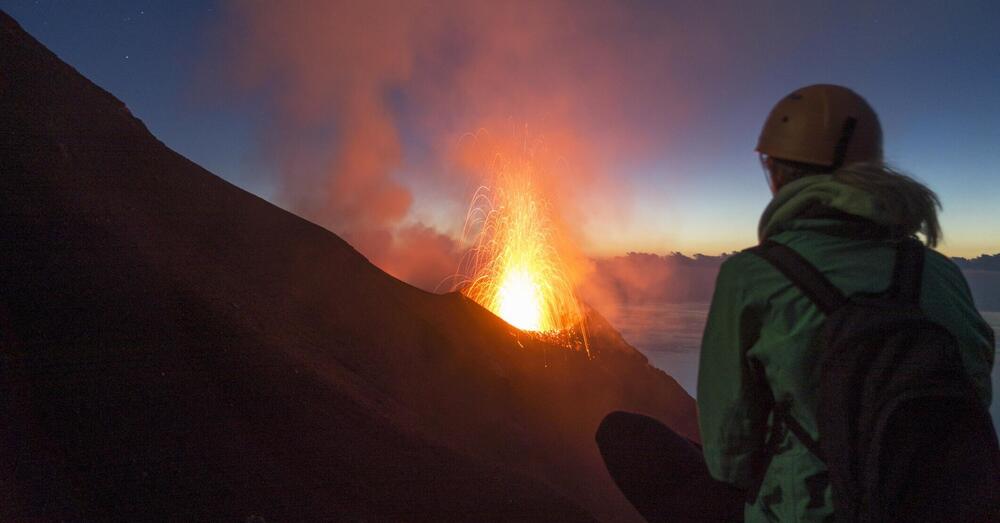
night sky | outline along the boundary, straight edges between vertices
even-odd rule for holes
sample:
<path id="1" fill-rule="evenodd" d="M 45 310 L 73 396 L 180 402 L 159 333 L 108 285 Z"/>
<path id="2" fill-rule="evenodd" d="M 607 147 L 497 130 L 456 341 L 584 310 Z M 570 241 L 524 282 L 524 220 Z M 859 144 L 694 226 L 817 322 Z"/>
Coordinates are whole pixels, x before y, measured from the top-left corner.
<path id="1" fill-rule="evenodd" d="M 755 243 L 756 221 L 770 196 L 753 147 L 763 119 L 774 102 L 796 87 L 819 82 L 844 84 L 864 95 L 879 113 L 885 130 L 887 159 L 937 190 L 943 202 L 944 253 L 963 256 L 1000 252 L 1000 4 L 996 2 L 854 2 L 733 2 L 675 6 L 665 2 L 581 3 L 579 22 L 576 10 L 554 11 L 560 34 L 582 28 L 572 37 L 592 43 L 596 79 L 624 70 L 620 107 L 586 90 L 545 100 L 569 100 L 562 123 L 579 124 L 584 151 L 604 148 L 590 167 L 602 181 L 573 194 L 581 203 L 574 217 L 587 252 L 600 256 L 634 251 L 718 254 Z M 123 101 L 167 145 L 230 182 L 296 211 L 303 178 L 292 192 L 281 180 L 296 165 L 312 165 L 311 152 L 338 145 L 345 132 L 330 129 L 351 118 L 345 105 L 319 103 L 319 122 L 300 116 L 292 123 L 280 115 L 312 91 L 287 87 L 280 73 L 284 70 L 302 82 L 316 77 L 286 69 L 276 57 L 250 74 L 279 74 L 268 81 L 244 82 L 231 57 L 295 47 L 278 41 L 247 48 L 248 38 L 296 39 L 298 30 L 280 26 L 285 17 L 253 33 L 234 30 L 247 8 L 213 2 L 2 1 L 0 7 L 64 60 Z M 551 44 L 536 38 L 545 28 L 525 32 L 539 46 L 524 53 L 537 67 L 520 67 L 512 53 L 467 59 L 466 55 L 485 47 L 474 35 L 435 50 L 426 45 L 413 52 L 375 106 L 386 107 L 402 151 L 391 175 L 412 195 L 412 204 L 389 224 L 419 222 L 449 235 L 462 227 L 467 186 L 420 174 L 423 169 L 444 169 L 437 152 L 481 121 L 474 112 L 484 106 L 475 95 L 445 106 L 430 93 L 469 61 L 510 64 L 511 99 L 565 85 L 560 63 L 586 88 L 587 75 L 571 65 L 591 63 L 572 50 L 554 49 L 551 63 L 544 55 Z M 333 56 L 322 85 L 340 86 L 340 78 L 369 71 L 366 60 Z M 342 45 L 363 57 L 366 35 L 363 27 L 349 39 L 322 47 L 328 55 Z M 490 93 L 490 110 L 507 110 L 514 120 L 534 118 L 504 104 L 504 92 Z M 328 5 L 302 34 L 323 34 L 322 23 L 338 16 Z M 615 186 L 614 205 L 596 205 L 608 180 Z M 430 121 L 427 99 L 451 112 Z M 432 43 L 447 40 L 448 24 L 434 25 Z M 393 46 L 398 39 L 380 33 L 374 46 Z M 299 153 L 306 158 L 301 164 L 286 159 Z M 323 224 L 340 233 L 336 218 Z M 441 137 L 427 140 L 428 129 L 434 129 Z M 526 12 L 525 25 L 540 18 Z"/>

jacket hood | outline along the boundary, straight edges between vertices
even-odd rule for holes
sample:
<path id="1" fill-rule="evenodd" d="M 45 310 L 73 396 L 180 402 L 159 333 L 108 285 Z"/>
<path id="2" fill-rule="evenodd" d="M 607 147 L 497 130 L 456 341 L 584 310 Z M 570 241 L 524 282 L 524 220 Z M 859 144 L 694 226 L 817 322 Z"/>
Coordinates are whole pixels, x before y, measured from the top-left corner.
<path id="1" fill-rule="evenodd" d="M 862 189 L 834 180 L 832 174 L 808 176 L 787 184 L 779 190 L 761 216 L 758 228 L 759 241 L 763 241 L 786 228 L 789 223 L 808 211 L 822 206 L 865 219 L 880 225 L 892 226 L 893 221 L 883 205 L 872 195 Z"/>

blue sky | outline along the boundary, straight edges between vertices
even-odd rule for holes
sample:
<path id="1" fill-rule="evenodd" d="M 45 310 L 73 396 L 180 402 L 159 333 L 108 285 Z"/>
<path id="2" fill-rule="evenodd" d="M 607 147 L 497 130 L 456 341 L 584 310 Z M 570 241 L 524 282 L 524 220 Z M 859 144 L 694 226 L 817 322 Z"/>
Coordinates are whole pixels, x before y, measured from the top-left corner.
<path id="1" fill-rule="evenodd" d="M 698 7 L 646 2 L 625 2 L 626 9 L 655 10 L 679 30 L 670 65 L 671 90 L 684 89 L 689 103 L 683 121 L 642 162 L 621 167 L 623 204 L 612 214 L 583 215 L 587 251 L 600 255 L 627 251 L 720 253 L 753 244 L 757 217 L 770 197 L 753 149 L 762 119 L 776 100 L 798 86 L 819 82 L 846 84 L 864 95 L 880 114 L 885 131 L 887 159 L 934 187 L 943 201 L 944 253 L 964 256 L 1000 252 L 1000 30 L 1000 4 L 993 2 L 887 2 L 703 2 Z M 235 184 L 285 206 L 276 193 L 277 167 L 259 151 L 273 116 L 273 100 L 261 92 L 219 97 L 218 78 L 211 71 L 226 66 L 217 33 L 230 25 L 230 11 L 214 2 L 68 2 L 1 0 L 0 6 L 60 57 L 119 98 L 167 145 Z M 415 187 L 412 213 L 446 231 L 462 225 L 449 223 L 449 216 L 462 206 L 425 188 Z M 420 149 L 418 139 L 406 146 Z"/>

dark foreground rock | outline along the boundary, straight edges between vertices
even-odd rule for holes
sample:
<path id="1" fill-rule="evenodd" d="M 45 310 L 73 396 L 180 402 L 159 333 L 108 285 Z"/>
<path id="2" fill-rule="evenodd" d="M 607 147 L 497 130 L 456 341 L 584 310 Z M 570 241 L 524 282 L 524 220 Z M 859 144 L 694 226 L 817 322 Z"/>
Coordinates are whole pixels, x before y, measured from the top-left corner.
<path id="1" fill-rule="evenodd" d="M 616 408 L 648 413 L 689 436 L 694 434 L 694 403 L 671 378 L 647 365 L 644 358 L 605 331 L 594 338 L 594 359 L 530 339 L 459 295 L 432 295 L 387 276 L 334 234 L 234 187 L 165 147 L 120 102 L 76 73 L 0 12 L 0 420 L 0 520 L 161 519 L 264 520 L 634 520 L 638 518 L 607 477 L 592 439 L 602 415 Z"/>

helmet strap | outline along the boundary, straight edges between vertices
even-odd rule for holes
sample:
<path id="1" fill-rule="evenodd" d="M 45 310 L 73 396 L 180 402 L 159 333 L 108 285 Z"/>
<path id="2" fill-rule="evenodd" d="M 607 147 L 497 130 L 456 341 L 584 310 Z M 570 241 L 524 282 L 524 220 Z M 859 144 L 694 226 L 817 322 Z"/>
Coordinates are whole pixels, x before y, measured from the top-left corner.
<path id="1" fill-rule="evenodd" d="M 840 137 L 834 148 L 834 152 L 832 170 L 835 170 L 842 166 L 845 158 L 848 146 L 853 136 L 858 121 L 853 117 L 848 117 L 845 121 L 842 127 Z"/>

